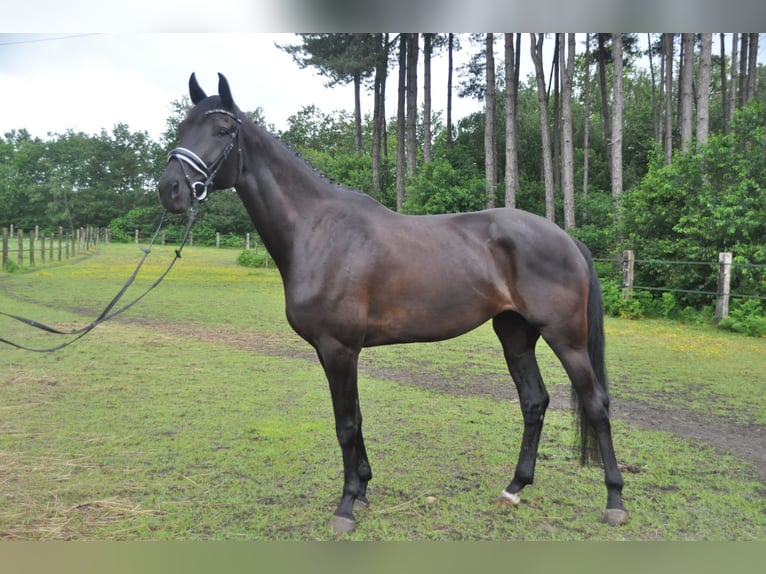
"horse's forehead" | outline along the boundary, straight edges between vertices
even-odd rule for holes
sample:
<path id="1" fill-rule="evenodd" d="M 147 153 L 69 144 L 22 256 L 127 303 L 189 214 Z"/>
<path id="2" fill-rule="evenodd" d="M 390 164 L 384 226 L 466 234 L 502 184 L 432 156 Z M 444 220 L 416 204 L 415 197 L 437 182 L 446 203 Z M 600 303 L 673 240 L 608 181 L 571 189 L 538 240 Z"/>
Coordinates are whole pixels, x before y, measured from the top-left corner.
<path id="1" fill-rule="evenodd" d="M 217 96 L 210 96 L 187 110 L 184 119 L 184 121 L 192 119 L 194 117 L 199 116 L 199 119 L 204 119 L 206 112 L 220 106 L 220 98 Z"/>

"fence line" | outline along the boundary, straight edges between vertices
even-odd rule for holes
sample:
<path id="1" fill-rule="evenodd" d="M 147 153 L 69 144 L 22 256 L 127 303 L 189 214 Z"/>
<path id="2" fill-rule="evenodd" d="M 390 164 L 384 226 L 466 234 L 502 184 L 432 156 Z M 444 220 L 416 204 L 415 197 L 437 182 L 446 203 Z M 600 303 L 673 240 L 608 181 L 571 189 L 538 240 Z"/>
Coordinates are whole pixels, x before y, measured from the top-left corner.
<path id="1" fill-rule="evenodd" d="M 22 229 L 15 229 L 13 225 L 2 229 L 2 263 L 1 268 L 3 272 L 17 268 L 22 269 L 38 266 L 36 257 L 39 253 L 40 264 L 68 259 L 100 243 L 107 243 L 111 241 L 111 231 L 107 228 L 100 228 L 92 226 L 78 228 L 71 233 L 65 233 L 63 228 L 59 227 L 58 232 L 51 232 L 41 231 L 39 226 L 35 226 L 34 230 L 27 233 Z M 35 247 L 39 241 L 39 248 Z"/>
<path id="2" fill-rule="evenodd" d="M 734 298 L 766 300 L 766 297 L 758 295 L 731 292 L 731 277 L 733 268 L 746 268 L 760 270 L 766 270 L 766 264 L 739 263 L 733 262 L 732 253 L 728 252 L 721 252 L 717 262 L 667 260 L 651 259 L 636 259 L 633 250 L 625 250 L 621 257 L 607 258 L 594 258 L 594 261 L 610 263 L 622 267 L 622 279 L 621 283 L 622 295 L 624 299 L 631 299 L 634 290 L 639 290 L 713 296 L 716 300 L 716 322 L 728 316 L 730 299 Z M 718 267 L 716 291 L 636 285 L 634 279 L 636 264 L 666 265 L 705 266 Z"/>

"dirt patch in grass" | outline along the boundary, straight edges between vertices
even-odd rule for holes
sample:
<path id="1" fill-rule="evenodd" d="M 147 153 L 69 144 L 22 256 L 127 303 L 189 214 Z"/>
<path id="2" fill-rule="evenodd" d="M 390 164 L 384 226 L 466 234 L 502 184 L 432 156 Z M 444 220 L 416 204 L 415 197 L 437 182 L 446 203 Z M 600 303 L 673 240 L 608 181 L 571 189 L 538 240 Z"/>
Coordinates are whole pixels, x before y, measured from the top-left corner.
<path id="1" fill-rule="evenodd" d="M 766 425 L 742 424 L 721 416 L 684 411 L 681 397 L 667 397 L 668 404 L 675 400 L 679 408 L 662 407 L 650 402 L 633 399 L 617 399 L 613 397 L 611 407 L 612 418 L 646 429 L 664 431 L 734 455 L 753 464 L 761 480 L 766 482 Z M 484 396 L 499 401 L 518 403 L 518 396 L 509 375 L 483 374 L 467 381 L 465 373 L 445 373 L 437 375 L 410 361 L 399 361 L 395 367 L 366 364 L 363 355 L 360 361 L 360 373 L 362 377 L 389 380 L 455 396 Z M 240 331 L 194 324 L 174 324 L 171 331 L 183 339 L 187 336 L 224 343 L 233 347 L 274 356 L 281 356 L 312 361 L 317 360 L 315 351 L 295 335 L 246 333 Z M 547 383 L 551 398 L 550 409 L 570 410 L 570 385 Z M 137 322 L 149 325 L 150 321 L 138 320 Z M 163 328 L 167 333 L 169 326 L 163 323 Z"/>

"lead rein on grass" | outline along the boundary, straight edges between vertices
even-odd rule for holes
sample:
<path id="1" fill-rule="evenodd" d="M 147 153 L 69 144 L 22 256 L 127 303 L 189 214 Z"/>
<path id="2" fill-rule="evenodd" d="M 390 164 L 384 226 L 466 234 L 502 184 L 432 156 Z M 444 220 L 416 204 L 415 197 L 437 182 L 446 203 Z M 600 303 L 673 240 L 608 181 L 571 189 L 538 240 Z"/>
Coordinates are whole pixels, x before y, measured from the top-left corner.
<path id="1" fill-rule="evenodd" d="M 124 295 L 136 278 L 164 224 L 167 211 L 163 211 L 160 221 L 147 247 L 141 249 L 143 255 L 133 272 L 121 289 L 106 306 L 96 319 L 87 325 L 78 329 L 70 330 L 61 330 L 31 319 L 13 314 L 0 311 L 0 315 L 7 317 L 52 334 L 70 336 L 74 335 L 74 338 L 55 346 L 44 348 L 31 347 L 0 337 L 0 342 L 18 349 L 34 352 L 55 352 L 70 345 L 86 335 L 98 325 L 111 319 L 125 312 L 146 296 L 149 292 L 159 285 L 170 271 L 179 258 L 189 236 L 195 218 L 198 201 L 194 201 L 189 213 L 189 219 L 181 243 L 175 251 L 175 256 L 166 269 L 145 291 L 127 304 L 117 310 L 111 311 Z"/>

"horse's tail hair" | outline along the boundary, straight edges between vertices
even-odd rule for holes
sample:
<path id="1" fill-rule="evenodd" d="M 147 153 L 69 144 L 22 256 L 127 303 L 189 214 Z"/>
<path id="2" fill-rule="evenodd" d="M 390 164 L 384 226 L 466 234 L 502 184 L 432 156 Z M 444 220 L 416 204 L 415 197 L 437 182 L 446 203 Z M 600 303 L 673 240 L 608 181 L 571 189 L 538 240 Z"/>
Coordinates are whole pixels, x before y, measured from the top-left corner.
<path id="1" fill-rule="evenodd" d="M 575 240 L 577 246 L 587 261 L 589 272 L 589 291 L 587 307 L 588 331 L 588 351 L 591 364 L 596 379 L 595 384 L 600 387 L 607 401 L 608 409 L 608 380 L 605 362 L 604 310 L 601 286 L 594 267 L 592 256 L 589 250 L 582 242 Z M 601 462 L 596 431 L 589 421 L 582 403 L 576 391 L 572 387 L 572 406 L 577 418 L 577 423 L 579 427 L 579 439 L 580 465 L 597 464 Z"/>

